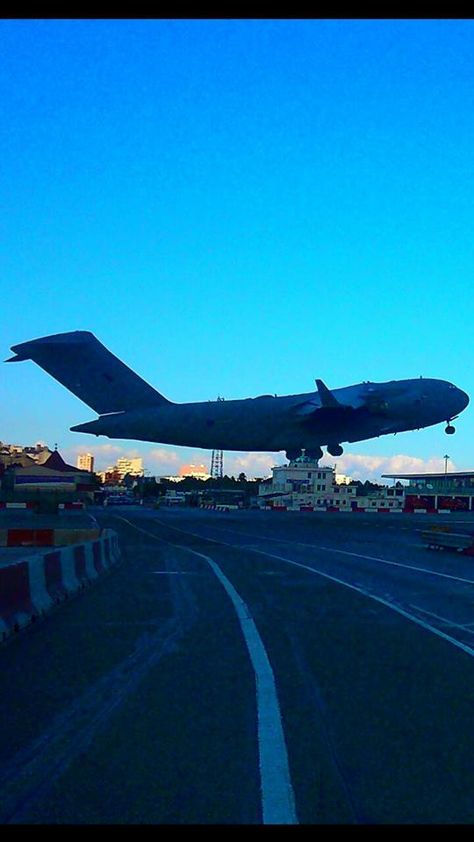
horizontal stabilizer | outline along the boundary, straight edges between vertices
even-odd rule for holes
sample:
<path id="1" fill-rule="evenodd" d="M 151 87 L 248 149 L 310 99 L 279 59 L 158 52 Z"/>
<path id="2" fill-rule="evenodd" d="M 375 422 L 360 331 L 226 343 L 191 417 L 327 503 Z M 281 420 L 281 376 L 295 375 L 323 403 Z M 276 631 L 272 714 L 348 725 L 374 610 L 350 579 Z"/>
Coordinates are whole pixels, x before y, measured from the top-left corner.
<path id="1" fill-rule="evenodd" d="M 92 333 L 87 331 L 75 331 L 43 337 L 11 347 L 16 354 L 6 362 L 12 362 L 31 359 L 99 414 L 103 414 L 141 408 L 156 407 L 170 402 L 103 346 Z"/>

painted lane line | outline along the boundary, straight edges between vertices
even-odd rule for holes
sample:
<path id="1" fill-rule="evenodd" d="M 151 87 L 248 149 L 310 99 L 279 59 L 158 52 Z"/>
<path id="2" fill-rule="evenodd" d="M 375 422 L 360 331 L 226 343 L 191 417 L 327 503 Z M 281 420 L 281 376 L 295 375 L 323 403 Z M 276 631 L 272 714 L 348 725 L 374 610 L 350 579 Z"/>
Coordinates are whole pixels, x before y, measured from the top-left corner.
<path id="1" fill-rule="evenodd" d="M 152 575 L 200 575 L 192 571 L 181 571 L 177 570 L 179 571 L 152 571 Z"/>
<path id="2" fill-rule="evenodd" d="M 242 629 L 254 670 L 257 684 L 257 700 L 262 808 L 264 824 L 293 824 L 297 823 L 292 785 L 290 779 L 289 766 L 281 716 L 273 671 L 262 641 L 246 604 L 215 562 L 206 555 L 192 551 L 203 558 L 208 562 L 232 601 Z"/>
<path id="3" fill-rule="evenodd" d="M 267 536 L 257 536 L 247 533 L 243 533 L 237 530 L 227 529 L 227 530 L 217 527 L 212 526 L 211 529 L 226 533 L 231 532 L 239 536 L 255 538 L 292 546 L 297 546 L 337 553 L 377 562 L 388 565 L 399 567 L 410 571 L 426 573 L 435 576 L 449 579 L 463 583 L 474 585 L 474 580 L 472 580 L 443 573 L 426 568 L 418 567 L 364 554 L 347 551 L 331 547 L 300 542 L 292 542 L 284 539 L 274 538 Z M 191 535 L 196 533 L 187 533 Z"/>
<path id="4" fill-rule="evenodd" d="M 474 631 L 468 628 L 468 624 L 461 624 L 447 618 L 443 617 L 418 606 L 411 603 L 411 607 L 438 620 L 443 624 L 449 627 L 457 628 L 468 634 L 474 634 Z"/>
<path id="5" fill-rule="evenodd" d="M 412 571 L 425 573 L 436 576 L 472 585 L 474 585 L 474 580 L 466 579 L 462 577 L 458 577 L 429 569 L 404 564 L 376 557 L 373 557 L 347 551 L 331 548 L 321 546 L 317 547 L 314 544 L 315 548 L 361 558 L 369 560 L 373 560 L 385 564 L 403 568 Z"/>
<path id="6" fill-rule="evenodd" d="M 148 531 L 117 515 L 116 517 L 152 538 L 204 559 L 209 565 L 228 595 L 234 607 L 250 657 L 256 680 L 259 760 L 263 824 L 297 824 L 294 794 L 290 776 L 288 758 L 274 675 L 268 656 L 248 607 L 214 560 L 208 556 L 188 547 L 172 543 Z"/>
<path id="7" fill-rule="evenodd" d="M 312 567 L 278 555 L 258 550 L 249 551 L 255 553 L 279 560 L 321 576 L 351 589 L 389 608 L 439 637 L 445 640 L 463 651 L 474 658 L 474 648 L 471 647 L 461 642 L 391 602 L 371 593 L 365 589 L 345 581 Z M 197 533 L 192 533 L 174 526 L 169 526 L 173 529 L 203 540 L 231 547 L 238 550 L 240 546 L 215 539 L 203 537 Z"/>

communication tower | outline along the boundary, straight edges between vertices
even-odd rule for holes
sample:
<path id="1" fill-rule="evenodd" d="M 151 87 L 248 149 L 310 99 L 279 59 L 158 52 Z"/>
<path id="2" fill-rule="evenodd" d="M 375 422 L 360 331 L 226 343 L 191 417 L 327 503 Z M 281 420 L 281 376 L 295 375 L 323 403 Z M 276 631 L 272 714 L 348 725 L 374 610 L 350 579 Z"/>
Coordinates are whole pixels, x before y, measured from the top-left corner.
<path id="1" fill-rule="evenodd" d="M 211 461 L 210 474 L 212 478 L 223 478 L 223 450 L 212 450 Z"/>
<path id="2" fill-rule="evenodd" d="M 210 474 L 212 478 L 223 478 L 223 450 L 212 449 L 211 459 Z M 218 396 L 217 399 L 218 401 L 222 401 L 225 399 Z"/>

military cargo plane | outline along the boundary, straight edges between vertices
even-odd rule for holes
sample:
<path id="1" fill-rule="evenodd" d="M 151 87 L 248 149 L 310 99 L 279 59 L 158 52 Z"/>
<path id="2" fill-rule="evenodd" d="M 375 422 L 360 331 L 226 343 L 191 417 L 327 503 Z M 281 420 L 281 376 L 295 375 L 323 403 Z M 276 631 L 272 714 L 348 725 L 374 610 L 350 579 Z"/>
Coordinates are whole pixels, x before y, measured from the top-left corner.
<path id="1" fill-rule="evenodd" d="M 168 400 L 111 353 L 90 331 L 75 331 L 43 337 L 11 347 L 15 355 L 7 363 L 31 359 L 100 415 L 97 419 L 71 427 L 72 431 L 101 435 L 113 438 L 138 440 L 209 449 L 274 452 L 284 450 L 289 461 L 298 458 L 303 452 L 307 457 L 318 459 L 323 456 L 322 445 L 333 457 L 343 454 L 342 442 L 357 442 L 384 435 L 427 427 L 446 420 L 446 434 L 455 433 L 452 421 L 469 403 L 468 395 L 451 383 L 439 379 L 421 378 L 377 383 L 369 381 L 331 390 L 319 379 L 315 379 L 316 390 L 305 394 L 279 396 L 268 394 L 246 399 L 209 401 L 179 404 Z"/>

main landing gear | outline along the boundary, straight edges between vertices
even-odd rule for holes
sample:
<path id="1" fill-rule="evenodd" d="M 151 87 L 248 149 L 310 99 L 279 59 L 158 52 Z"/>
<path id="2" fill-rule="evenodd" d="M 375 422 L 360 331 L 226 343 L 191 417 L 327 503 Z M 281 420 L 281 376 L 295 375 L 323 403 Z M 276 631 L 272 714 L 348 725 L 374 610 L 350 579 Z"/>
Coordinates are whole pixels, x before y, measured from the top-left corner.
<path id="1" fill-rule="evenodd" d="M 455 433 L 455 427 L 450 423 L 450 419 L 447 420 L 447 425 L 445 429 L 445 433 L 451 435 Z"/>
<path id="2" fill-rule="evenodd" d="M 341 456 L 343 453 L 343 447 L 340 445 L 336 443 L 332 443 L 327 445 L 327 450 L 330 455 L 337 457 L 337 456 Z"/>
<path id="3" fill-rule="evenodd" d="M 323 451 L 321 447 L 317 447 L 319 448 L 307 449 L 303 452 L 305 456 L 312 460 L 317 461 L 323 457 Z"/>
<path id="4" fill-rule="evenodd" d="M 286 450 L 286 458 L 291 462 L 303 457 L 312 461 L 317 461 L 323 457 L 323 451 L 321 447 L 306 449 L 290 449 Z M 335 456 L 340 456 L 343 454 L 343 450 L 342 446 L 336 443 L 327 444 L 327 450 L 330 455 Z"/>

